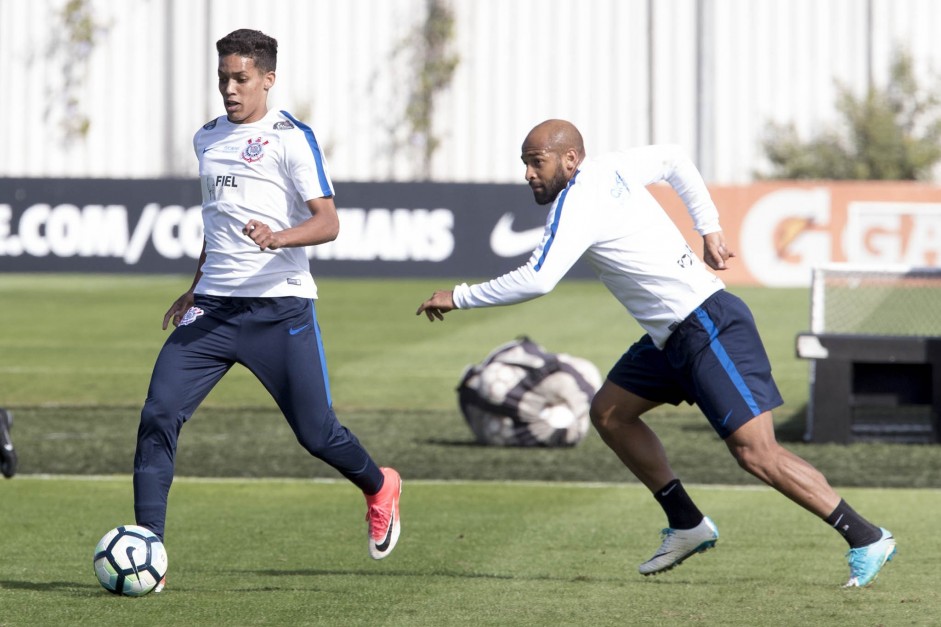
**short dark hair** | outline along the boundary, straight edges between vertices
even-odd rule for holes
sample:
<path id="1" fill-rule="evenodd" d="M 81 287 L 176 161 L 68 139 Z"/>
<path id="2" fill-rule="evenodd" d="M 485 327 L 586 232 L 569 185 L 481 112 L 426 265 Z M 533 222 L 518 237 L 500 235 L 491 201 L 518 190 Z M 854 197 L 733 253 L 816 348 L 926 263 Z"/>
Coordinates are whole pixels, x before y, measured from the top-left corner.
<path id="1" fill-rule="evenodd" d="M 244 57 L 253 59 L 256 67 L 263 73 L 276 70 L 277 60 L 277 40 L 259 31 L 250 29 L 240 29 L 232 32 L 216 42 L 216 49 L 220 57 L 235 54 Z"/>

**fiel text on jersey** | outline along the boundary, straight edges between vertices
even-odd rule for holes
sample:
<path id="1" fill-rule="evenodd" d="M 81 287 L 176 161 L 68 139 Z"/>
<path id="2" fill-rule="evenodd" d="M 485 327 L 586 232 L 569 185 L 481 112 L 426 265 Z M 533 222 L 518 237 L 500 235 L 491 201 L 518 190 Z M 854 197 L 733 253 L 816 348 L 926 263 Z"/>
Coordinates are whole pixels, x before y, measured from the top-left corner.
<path id="1" fill-rule="evenodd" d="M 215 187 L 228 187 L 237 188 L 238 186 L 235 175 L 219 175 L 215 177 Z"/>

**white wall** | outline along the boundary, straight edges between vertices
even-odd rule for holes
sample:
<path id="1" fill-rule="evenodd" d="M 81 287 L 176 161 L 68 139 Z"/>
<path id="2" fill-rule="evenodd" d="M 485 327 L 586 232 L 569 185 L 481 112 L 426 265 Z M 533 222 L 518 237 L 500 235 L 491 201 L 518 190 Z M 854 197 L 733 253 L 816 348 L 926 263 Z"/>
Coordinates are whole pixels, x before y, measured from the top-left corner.
<path id="1" fill-rule="evenodd" d="M 451 0 L 457 23 L 455 50 L 461 58 L 451 90 L 440 98 L 436 122 L 442 144 L 433 163 L 434 181 L 521 182 L 519 146 L 528 129 L 547 117 L 565 117 L 581 127 L 590 153 L 656 141 L 681 143 L 695 156 L 710 183 L 749 183 L 755 170 L 764 168 L 759 140 L 767 121 L 794 122 L 805 137 L 834 123 L 835 80 L 862 93 L 870 76 L 884 86 L 893 51 L 902 44 L 912 53 L 921 82 L 941 89 L 941 47 L 931 44 L 941 21 L 941 2 L 929 0 Z M 157 177 L 194 175 L 191 135 L 201 124 L 222 112 L 215 86 L 215 40 L 238 27 L 258 28 L 280 40 L 278 80 L 269 102 L 310 121 L 325 147 L 335 180 L 409 180 L 418 175 L 416 159 L 390 153 L 390 131 L 400 119 L 407 69 L 396 49 L 423 15 L 425 0 L 90 0 L 96 20 L 107 27 L 84 65 L 50 47 L 63 32 L 56 19 L 66 0 L 0 0 L 0 116 L 4 121 L 0 177 Z M 67 60 L 84 76 L 76 95 L 92 124 L 85 139 L 66 143 L 60 125 L 65 113 L 63 69 Z"/>

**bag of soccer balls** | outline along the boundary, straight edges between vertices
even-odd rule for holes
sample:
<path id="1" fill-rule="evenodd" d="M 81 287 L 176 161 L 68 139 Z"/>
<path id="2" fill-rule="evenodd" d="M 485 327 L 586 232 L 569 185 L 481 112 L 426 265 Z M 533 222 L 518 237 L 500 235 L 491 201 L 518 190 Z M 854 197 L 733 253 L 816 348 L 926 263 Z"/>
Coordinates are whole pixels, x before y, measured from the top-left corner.
<path id="1" fill-rule="evenodd" d="M 529 447 L 533 446 L 554 447 L 574 446 L 584 438 L 590 425 L 589 412 L 590 402 L 602 383 L 600 373 L 590 361 L 569 355 L 550 353 L 527 337 L 522 337 L 495 349 L 479 364 L 468 366 L 462 376 L 457 389 L 460 409 L 477 442 L 485 445 Z"/>

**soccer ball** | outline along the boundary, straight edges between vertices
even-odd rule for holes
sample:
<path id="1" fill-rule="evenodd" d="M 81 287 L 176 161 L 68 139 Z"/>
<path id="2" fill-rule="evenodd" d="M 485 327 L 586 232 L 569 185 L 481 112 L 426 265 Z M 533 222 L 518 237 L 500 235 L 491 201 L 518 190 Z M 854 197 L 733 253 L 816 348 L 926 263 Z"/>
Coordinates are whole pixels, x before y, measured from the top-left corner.
<path id="1" fill-rule="evenodd" d="M 168 563 L 167 553 L 160 538 L 147 529 L 136 525 L 124 525 L 111 530 L 103 536 L 96 546 L 94 554 L 94 569 L 100 583 L 108 591 L 118 595 L 141 596 L 151 592 L 166 574 Z"/>

